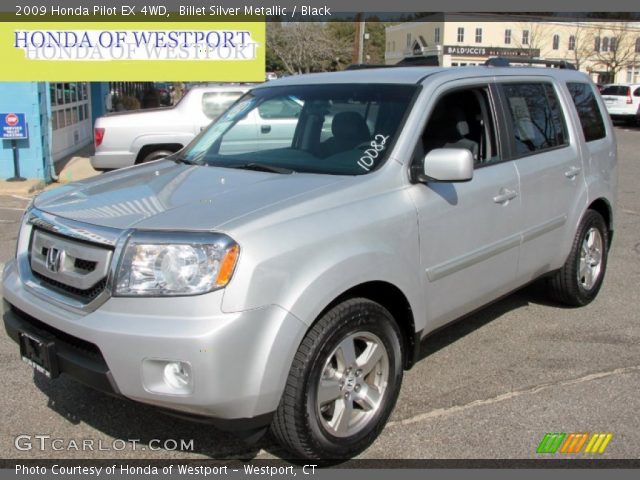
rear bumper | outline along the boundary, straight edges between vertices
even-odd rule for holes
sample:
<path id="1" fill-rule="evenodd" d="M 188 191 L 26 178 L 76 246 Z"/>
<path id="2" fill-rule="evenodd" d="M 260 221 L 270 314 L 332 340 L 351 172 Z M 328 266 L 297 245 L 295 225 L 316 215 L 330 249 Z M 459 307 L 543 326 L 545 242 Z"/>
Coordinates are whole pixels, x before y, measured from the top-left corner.
<path id="1" fill-rule="evenodd" d="M 125 152 L 117 151 L 115 152 L 96 152 L 95 155 L 90 157 L 90 161 L 93 168 L 97 170 L 105 170 L 122 168 L 135 165 L 136 155 L 130 152 Z"/>
<path id="2" fill-rule="evenodd" d="M 633 120 L 637 118 L 638 118 L 638 114 L 636 113 L 611 113 L 609 114 L 613 121 L 614 120 Z"/>

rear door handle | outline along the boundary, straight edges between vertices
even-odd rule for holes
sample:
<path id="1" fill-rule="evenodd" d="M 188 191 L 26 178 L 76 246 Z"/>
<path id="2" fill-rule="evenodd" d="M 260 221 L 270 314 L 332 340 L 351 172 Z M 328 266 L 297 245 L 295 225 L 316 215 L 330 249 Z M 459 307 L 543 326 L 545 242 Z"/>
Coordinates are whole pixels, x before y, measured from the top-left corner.
<path id="1" fill-rule="evenodd" d="M 260 129 L 262 134 L 265 134 L 270 133 L 271 129 L 271 126 L 269 125 L 262 125 Z"/>
<path id="2" fill-rule="evenodd" d="M 505 204 L 511 200 L 517 197 L 517 192 L 513 190 L 502 188 L 497 196 L 493 197 L 493 201 L 496 203 L 501 204 Z"/>
<path id="3" fill-rule="evenodd" d="M 575 166 L 571 166 L 564 174 L 566 178 L 572 179 L 578 175 L 581 171 L 581 168 Z"/>

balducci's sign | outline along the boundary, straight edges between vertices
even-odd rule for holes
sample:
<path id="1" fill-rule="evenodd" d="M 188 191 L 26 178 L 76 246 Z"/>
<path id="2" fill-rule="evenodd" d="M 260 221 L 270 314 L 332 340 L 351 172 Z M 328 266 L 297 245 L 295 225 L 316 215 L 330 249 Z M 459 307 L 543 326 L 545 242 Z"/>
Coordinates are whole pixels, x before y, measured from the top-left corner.
<path id="1" fill-rule="evenodd" d="M 443 53 L 446 55 L 456 55 L 476 57 L 509 56 L 508 57 L 518 56 L 537 57 L 540 55 L 540 49 L 534 49 L 511 48 L 501 47 L 489 47 L 467 46 L 446 46 L 445 44 Z"/>

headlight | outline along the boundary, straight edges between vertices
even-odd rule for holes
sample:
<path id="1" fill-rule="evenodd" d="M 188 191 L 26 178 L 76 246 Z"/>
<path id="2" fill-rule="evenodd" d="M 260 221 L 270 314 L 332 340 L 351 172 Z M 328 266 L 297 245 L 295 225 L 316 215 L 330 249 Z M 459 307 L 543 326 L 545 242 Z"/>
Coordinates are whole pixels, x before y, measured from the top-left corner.
<path id="1" fill-rule="evenodd" d="M 35 201 L 36 195 L 34 195 L 29 201 L 23 213 L 20 221 L 20 225 L 16 241 L 15 248 L 15 257 L 17 258 L 19 251 L 24 239 L 23 237 L 27 228 L 27 221 L 29 217 L 30 210 L 33 208 Z"/>
<path id="2" fill-rule="evenodd" d="M 239 246 L 227 236 L 219 234 L 196 233 L 192 234 L 156 232 L 139 232 L 133 234 L 128 241 L 117 272 L 115 296 L 173 296 L 202 294 L 226 286 L 232 276 L 239 254 Z"/>

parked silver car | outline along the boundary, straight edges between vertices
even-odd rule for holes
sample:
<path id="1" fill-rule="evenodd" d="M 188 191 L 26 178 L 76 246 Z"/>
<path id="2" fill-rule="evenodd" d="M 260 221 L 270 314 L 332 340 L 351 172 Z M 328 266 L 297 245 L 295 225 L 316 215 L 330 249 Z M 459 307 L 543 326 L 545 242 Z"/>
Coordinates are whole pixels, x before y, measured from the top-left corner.
<path id="1" fill-rule="evenodd" d="M 93 387 L 188 416 L 207 419 L 236 432 L 254 433 L 269 426 L 277 439 L 295 455 L 310 458 L 341 458 L 355 455 L 374 442 L 395 406 L 405 369 L 412 367 L 429 333 L 538 278 L 545 277 L 552 297 L 572 307 L 591 303 L 602 286 L 614 228 L 617 177 L 615 137 L 604 104 L 589 79 L 581 73 L 562 69 L 473 67 L 459 68 L 409 67 L 308 75 L 271 81 L 246 93 L 178 155 L 41 193 L 23 217 L 15 259 L 4 267 L 4 324 L 25 361 L 52 379 L 63 372 Z M 286 142 L 264 143 L 242 125 L 254 113 L 286 119 Z"/>

